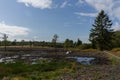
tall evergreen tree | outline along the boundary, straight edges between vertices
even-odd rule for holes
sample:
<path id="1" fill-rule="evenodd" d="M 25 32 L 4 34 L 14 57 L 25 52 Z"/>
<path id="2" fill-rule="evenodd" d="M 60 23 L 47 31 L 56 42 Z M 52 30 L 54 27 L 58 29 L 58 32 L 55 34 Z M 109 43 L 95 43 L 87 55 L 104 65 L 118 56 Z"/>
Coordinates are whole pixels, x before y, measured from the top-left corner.
<path id="1" fill-rule="evenodd" d="M 112 22 L 109 18 L 107 14 L 105 14 L 104 10 L 101 10 L 101 11 L 96 18 L 93 25 L 93 28 L 90 30 L 91 32 L 89 36 L 89 39 L 92 43 L 93 47 L 98 49 L 101 50 L 107 50 L 111 48 L 112 46 L 111 45 L 112 41 L 113 29 L 111 29 L 112 23 Z"/>

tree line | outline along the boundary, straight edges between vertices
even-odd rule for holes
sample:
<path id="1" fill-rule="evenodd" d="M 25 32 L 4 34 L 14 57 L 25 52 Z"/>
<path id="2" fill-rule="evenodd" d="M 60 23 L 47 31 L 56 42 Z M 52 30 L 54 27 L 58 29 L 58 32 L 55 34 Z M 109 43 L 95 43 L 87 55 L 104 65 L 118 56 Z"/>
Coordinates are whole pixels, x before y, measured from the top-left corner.
<path id="1" fill-rule="evenodd" d="M 73 40 L 67 39 L 63 42 L 57 42 L 58 35 L 56 33 L 53 37 L 53 38 L 51 42 L 41 41 L 34 41 L 36 40 L 32 41 L 24 41 L 26 40 L 17 41 L 16 39 L 12 41 L 6 40 L 8 39 L 2 39 L 4 40 L 0 41 L 0 46 L 20 46 L 25 47 L 23 46 L 33 47 L 37 46 L 44 47 L 49 47 L 62 48 L 74 48 L 79 46 L 83 43 L 82 42 L 79 38 L 78 40 L 74 42 Z"/>

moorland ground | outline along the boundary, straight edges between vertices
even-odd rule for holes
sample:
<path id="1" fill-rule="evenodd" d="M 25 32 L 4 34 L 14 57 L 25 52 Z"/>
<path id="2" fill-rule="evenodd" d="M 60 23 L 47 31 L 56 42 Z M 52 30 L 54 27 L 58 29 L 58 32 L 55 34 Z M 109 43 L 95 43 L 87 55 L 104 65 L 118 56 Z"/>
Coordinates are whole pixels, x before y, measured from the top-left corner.
<path id="1" fill-rule="evenodd" d="M 39 60 L 35 61 L 39 64 L 35 64 L 31 65 L 21 61 L 17 61 L 16 63 L 10 63 L 4 64 L 6 63 L 0 63 L 0 79 L 3 80 L 119 80 L 120 78 L 120 67 L 119 59 L 112 55 L 109 55 L 112 54 L 111 53 L 107 51 L 99 51 L 91 49 L 87 50 L 81 50 L 83 51 L 72 49 L 68 49 L 66 50 L 61 48 L 40 48 L 36 47 L 32 48 L 26 47 L 7 47 L 7 51 L 4 51 L 4 48 L 0 48 L 0 55 L 10 56 L 14 54 L 32 54 L 34 57 L 35 55 L 47 58 L 44 60 Z M 87 65 L 84 65 L 75 61 L 72 59 L 67 59 L 64 57 L 74 57 L 72 56 L 83 57 L 93 57 L 98 58 L 94 61 L 98 64 Z M 72 51 L 70 54 L 66 54 L 66 52 L 67 50 L 71 50 Z"/>

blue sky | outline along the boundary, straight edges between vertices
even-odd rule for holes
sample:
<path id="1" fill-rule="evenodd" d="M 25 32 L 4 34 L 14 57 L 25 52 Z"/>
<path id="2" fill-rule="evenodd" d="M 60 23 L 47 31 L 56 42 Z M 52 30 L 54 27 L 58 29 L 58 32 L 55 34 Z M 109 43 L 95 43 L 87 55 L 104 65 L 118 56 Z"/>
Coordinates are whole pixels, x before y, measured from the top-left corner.
<path id="1" fill-rule="evenodd" d="M 105 10 L 108 15 L 109 15 L 113 22 L 113 24 L 112 28 L 116 30 L 119 30 L 120 28 L 120 6 L 120 1 L 118 0 L 0 0 L 0 32 L 8 34 L 9 38 L 7 39 L 12 40 L 16 39 L 19 40 L 23 40 L 21 39 L 28 40 L 38 40 L 43 41 L 43 40 L 47 41 L 51 41 L 54 34 L 57 34 L 59 37 L 58 41 L 61 42 L 62 42 L 67 38 L 71 39 L 75 41 L 79 38 L 80 39 L 85 43 L 90 41 L 88 41 L 90 30 L 92 28 L 92 24 L 97 14 L 101 9 Z"/>

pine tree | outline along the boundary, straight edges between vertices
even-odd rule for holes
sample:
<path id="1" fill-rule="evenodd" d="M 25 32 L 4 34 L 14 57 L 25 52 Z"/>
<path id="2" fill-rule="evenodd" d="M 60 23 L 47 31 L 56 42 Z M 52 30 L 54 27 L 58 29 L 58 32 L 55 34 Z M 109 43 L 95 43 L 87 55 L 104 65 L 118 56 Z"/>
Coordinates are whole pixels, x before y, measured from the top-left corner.
<path id="1" fill-rule="evenodd" d="M 93 48 L 96 48 L 100 50 L 107 50 L 111 48 L 112 46 L 111 45 L 112 41 L 111 43 L 113 33 L 113 29 L 111 29 L 112 23 L 112 22 L 109 18 L 107 14 L 105 14 L 104 10 L 101 10 L 101 11 L 96 18 L 93 25 L 93 28 L 90 30 L 91 32 L 89 36 L 89 40 L 92 42 Z"/>

